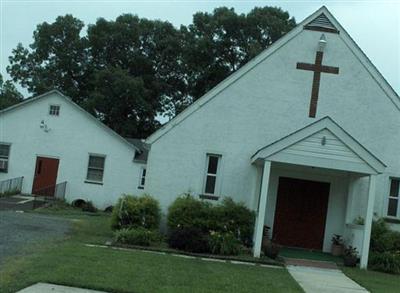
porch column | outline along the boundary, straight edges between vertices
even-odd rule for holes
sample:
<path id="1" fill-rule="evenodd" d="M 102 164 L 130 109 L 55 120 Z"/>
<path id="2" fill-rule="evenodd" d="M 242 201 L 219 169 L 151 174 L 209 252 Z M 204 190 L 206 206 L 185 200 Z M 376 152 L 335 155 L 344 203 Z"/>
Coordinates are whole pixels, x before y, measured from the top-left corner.
<path id="1" fill-rule="evenodd" d="M 367 201 L 367 207 L 365 219 L 364 230 L 362 250 L 361 253 L 360 268 L 367 269 L 369 252 L 370 242 L 371 231 L 373 216 L 373 212 L 375 199 L 376 185 L 376 175 L 370 175 L 369 184 L 369 189 Z"/>
<path id="2" fill-rule="evenodd" d="M 260 257 L 263 232 L 263 230 L 265 219 L 265 215 L 267 203 L 268 190 L 271 166 L 271 162 L 266 160 L 265 159 L 264 163 L 261 183 L 260 196 L 259 201 L 256 221 L 255 228 L 255 234 L 253 248 L 253 253 L 254 257 Z"/>

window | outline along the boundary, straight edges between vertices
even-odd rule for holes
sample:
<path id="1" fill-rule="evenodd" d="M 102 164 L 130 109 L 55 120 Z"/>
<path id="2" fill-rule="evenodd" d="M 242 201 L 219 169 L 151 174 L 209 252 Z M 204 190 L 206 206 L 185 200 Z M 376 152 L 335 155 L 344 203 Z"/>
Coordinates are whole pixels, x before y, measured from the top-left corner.
<path id="1" fill-rule="evenodd" d="M 60 110 L 60 106 L 58 105 L 50 105 L 49 111 L 49 115 L 55 116 L 59 116 Z"/>
<path id="2" fill-rule="evenodd" d="M 103 180 L 103 177 L 105 160 L 105 156 L 99 155 L 90 155 L 89 158 L 87 177 L 88 182 L 89 181 L 96 182 L 100 182 L 100 184 Z"/>
<path id="3" fill-rule="evenodd" d="M 204 188 L 204 194 L 213 195 L 217 194 L 216 193 L 217 179 L 217 175 L 219 167 L 220 164 L 219 164 L 221 156 L 217 155 L 207 155 L 207 167 L 206 178 Z"/>
<path id="4" fill-rule="evenodd" d="M 399 207 L 400 187 L 400 179 L 394 179 L 394 178 L 390 180 L 390 188 L 388 206 L 388 210 L 387 215 L 395 217 L 399 216 L 399 210 L 398 205 Z"/>
<path id="5" fill-rule="evenodd" d="M 146 169 L 147 168 L 142 167 L 144 168 L 141 168 L 140 174 L 139 189 L 143 189 L 145 185 Z"/>
<path id="6" fill-rule="evenodd" d="M 8 144 L 1 144 L 0 142 L 0 172 L 7 173 L 8 171 L 8 165 L 10 149 L 10 145 Z"/>

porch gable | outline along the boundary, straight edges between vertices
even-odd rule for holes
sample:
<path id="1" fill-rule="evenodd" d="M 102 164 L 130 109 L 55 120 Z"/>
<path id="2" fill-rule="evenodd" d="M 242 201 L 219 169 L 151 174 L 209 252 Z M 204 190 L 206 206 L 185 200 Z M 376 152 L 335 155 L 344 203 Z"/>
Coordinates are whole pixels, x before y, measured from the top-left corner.
<path id="1" fill-rule="evenodd" d="M 368 174 L 377 174 L 382 173 L 386 166 L 376 157 L 345 131 L 329 117 L 325 117 L 269 145 L 262 148 L 252 156 L 252 163 L 256 163 L 264 160 L 308 166 L 333 169 Z"/>

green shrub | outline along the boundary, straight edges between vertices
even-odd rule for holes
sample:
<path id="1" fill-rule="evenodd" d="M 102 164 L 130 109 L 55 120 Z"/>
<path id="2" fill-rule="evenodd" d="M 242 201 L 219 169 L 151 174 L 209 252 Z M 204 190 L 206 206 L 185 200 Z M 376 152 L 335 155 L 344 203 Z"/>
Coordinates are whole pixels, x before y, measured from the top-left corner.
<path id="1" fill-rule="evenodd" d="M 168 210 L 167 221 L 168 228 L 171 230 L 174 230 L 178 228 L 197 228 L 201 230 L 205 233 L 208 233 L 211 227 L 214 228 L 214 218 L 212 214 L 212 207 L 210 203 L 196 199 L 190 195 L 186 194 L 177 198 L 170 206 Z"/>
<path id="2" fill-rule="evenodd" d="M 133 245 L 148 246 L 153 242 L 158 241 L 159 237 L 156 232 L 140 227 L 133 229 L 124 228 L 115 232 L 115 240 L 117 243 Z"/>
<path id="3" fill-rule="evenodd" d="M 241 249 L 241 244 L 239 240 L 230 232 L 220 233 L 222 232 L 211 232 L 209 238 L 209 243 L 210 249 L 213 254 L 226 255 L 237 255 L 240 253 Z"/>
<path id="4" fill-rule="evenodd" d="M 236 254 L 237 244 L 241 243 L 247 246 L 251 246 L 252 244 L 255 216 L 254 212 L 249 209 L 242 203 L 236 203 L 230 198 L 226 198 L 218 205 L 214 206 L 208 202 L 197 199 L 190 195 L 186 194 L 177 198 L 171 205 L 168 210 L 167 221 L 168 227 L 171 233 L 169 243 L 171 247 L 181 249 L 178 247 L 186 247 L 186 239 L 177 239 L 178 236 L 183 237 L 187 234 L 191 234 L 196 231 L 207 236 L 213 231 L 220 235 L 224 236 L 218 240 L 216 235 L 212 241 L 215 251 L 224 254 Z M 187 236 L 193 238 L 196 236 Z M 236 241 L 231 240 L 232 237 Z M 228 247 L 232 244 L 232 248 Z"/>
<path id="5" fill-rule="evenodd" d="M 176 249 L 192 252 L 201 253 L 210 252 L 209 246 L 209 242 L 208 235 L 200 229 L 196 227 L 177 227 L 179 228 L 172 229 L 169 233 L 168 239 L 167 239 L 169 247 Z"/>
<path id="6" fill-rule="evenodd" d="M 369 268 L 378 271 L 395 274 L 400 274 L 400 253 L 388 252 L 384 252 L 382 253 L 370 253 L 369 260 Z"/>
<path id="7" fill-rule="evenodd" d="M 400 233 L 395 231 L 391 231 L 389 227 L 383 218 L 378 220 L 372 223 L 371 240 L 370 249 L 369 264 L 369 268 L 379 271 L 396 274 L 400 274 Z"/>
<path id="8" fill-rule="evenodd" d="M 372 226 L 371 237 L 370 251 L 379 253 L 388 252 L 396 252 L 400 251 L 400 233 L 395 231 L 390 230 L 387 224 L 384 219 L 380 219 L 373 222 Z"/>
<path id="9" fill-rule="evenodd" d="M 135 228 L 142 227 L 146 229 L 157 229 L 159 228 L 161 213 L 158 201 L 149 195 L 144 195 L 139 197 L 131 195 L 123 195 L 118 201 L 116 205 L 113 210 L 111 220 L 111 225 L 113 229 L 130 228 Z"/>
<path id="10" fill-rule="evenodd" d="M 228 197 L 223 200 L 221 204 L 215 207 L 215 218 L 218 220 L 215 222 L 219 223 L 218 231 L 225 231 L 231 233 L 246 246 L 251 246 L 252 244 L 253 235 L 255 220 L 255 213 L 244 205 L 243 203 L 237 203 L 233 201 L 233 199 Z"/>

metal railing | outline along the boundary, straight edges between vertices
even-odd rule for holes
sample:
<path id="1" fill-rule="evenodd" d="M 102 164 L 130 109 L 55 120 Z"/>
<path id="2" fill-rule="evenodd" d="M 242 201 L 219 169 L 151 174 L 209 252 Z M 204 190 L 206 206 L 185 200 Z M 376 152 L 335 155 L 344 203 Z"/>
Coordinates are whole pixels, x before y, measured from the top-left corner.
<path id="1" fill-rule="evenodd" d="M 17 194 L 21 192 L 23 183 L 23 177 L 24 176 L 0 181 L 0 195 L 10 195 Z"/>
<path id="2" fill-rule="evenodd" d="M 49 186 L 41 189 L 34 192 L 34 195 L 40 196 L 53 197 L 60 199 L 65 199 L 65 197 L 67 181 L 65 181 L 55 185 Z"/>

